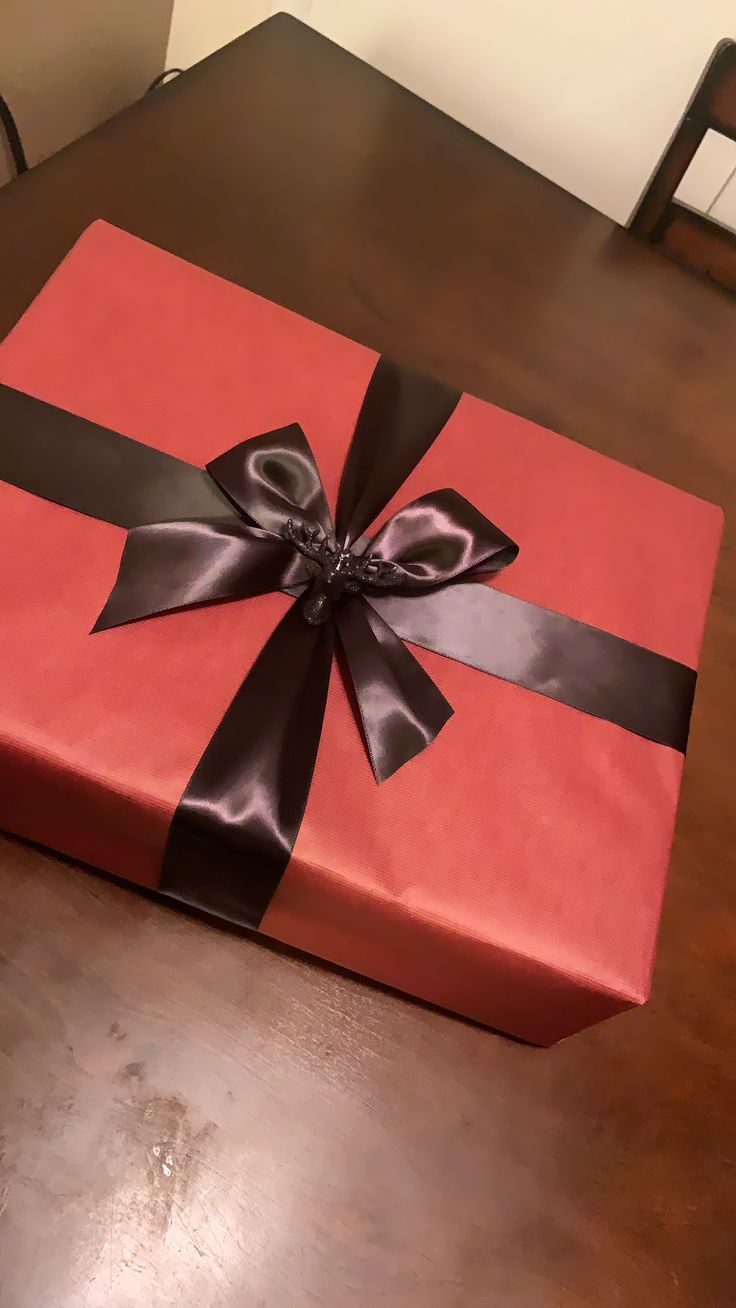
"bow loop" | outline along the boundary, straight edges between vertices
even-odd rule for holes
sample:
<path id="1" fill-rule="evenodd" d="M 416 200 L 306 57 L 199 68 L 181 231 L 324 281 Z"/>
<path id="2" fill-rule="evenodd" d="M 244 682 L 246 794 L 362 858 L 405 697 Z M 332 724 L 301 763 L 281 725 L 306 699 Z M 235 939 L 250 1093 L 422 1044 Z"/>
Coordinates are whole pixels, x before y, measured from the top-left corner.
<path id="1" fill-rule="evenodd" d="M 206 467 L 210 475 L 239 511 L 248 519 L 270 533 L 281 536 L 289 518 L 317 527 L 327 536 L 333 534 L 334 527 L 321 479 L 312 451 L 301 427 L 293 424 L 246 440 L 211 461 Z"/>
<path id="2" fill-rule="evenodd" d="M 449 583 L 470 574 L 494 573 L 509 565 L 518 555 L 518 546 L 457 491 L 443 489 L 418 498 L 399 510 L 378 532 L 368 547 L 375 559 L 390 560 L 402 575 L 402 590 L 418 592 Z"/>

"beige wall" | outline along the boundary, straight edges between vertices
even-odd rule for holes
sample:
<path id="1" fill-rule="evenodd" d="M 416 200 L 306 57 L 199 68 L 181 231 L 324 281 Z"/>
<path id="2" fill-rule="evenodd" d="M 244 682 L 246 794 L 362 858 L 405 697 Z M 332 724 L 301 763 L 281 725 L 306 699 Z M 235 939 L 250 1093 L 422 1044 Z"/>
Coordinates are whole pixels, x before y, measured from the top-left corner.
<path id="1" fill-rule="evenodd" d="M 736 0 L 380 0 L 312 0 L 308 22 L 613 218 L 625 223 L 655 166 L 715 43 L 724 36 L 736 36 Z"/>
<path id="2" fill-rule="evenodd" d="M 613 218 L 625 223 L 657 162 L 715 43 L 723 36 L 736 35 L 736 0 L 295 0 L 269 4 L 267 0 L 176 0 L 169 58 L 188 65 L 277 9 L 291 12 Z M 729 174 L 729 150 L 711 150 L 705 165 L 688 183 L 687 199 L 705 210 Z"/>
<path id="3" fill-rule="evenodd" d="M 0 0 L 0 88 L 16 118 L 29 162 L 37 162 L 140 96 L 163 67 L 173 0 Z M 0 183 L 12 176 L 0 131 Z"/>
<path id="4" fill-rule="evenodd" d="M 186 68 L 235 38 L 270 14 L 272 7 L 270 0 L 175 0 L 166 62 L 168 67 Z"/>

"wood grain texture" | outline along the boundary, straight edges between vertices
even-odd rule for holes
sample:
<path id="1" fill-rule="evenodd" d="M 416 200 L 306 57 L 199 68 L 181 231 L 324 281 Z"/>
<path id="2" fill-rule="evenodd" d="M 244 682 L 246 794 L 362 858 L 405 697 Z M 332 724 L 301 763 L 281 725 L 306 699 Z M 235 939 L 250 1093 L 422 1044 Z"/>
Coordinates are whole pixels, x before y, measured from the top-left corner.
<path id="1" fill-rule="evenodd" d="M 376 1308 L 728 1308 L 733 1302 L 734 875 L 733 726 L 736 692 L 733 540 L 727 534 L 708 628 L 652 1003 L 546 1051 L 534 1050 L 253 939 L 203 923 L 11 839 L 0 846 L 2 913 L 0 1268 L 2 1308 Z M 0 315 L 8 328 L 87 221 L 104 218 L 380 349 L 734 510 L 736 500 L 736 305 L 718 290 L 687 275 L 585 206 L 292 20 L 277 17 L 0 192 Z"/>

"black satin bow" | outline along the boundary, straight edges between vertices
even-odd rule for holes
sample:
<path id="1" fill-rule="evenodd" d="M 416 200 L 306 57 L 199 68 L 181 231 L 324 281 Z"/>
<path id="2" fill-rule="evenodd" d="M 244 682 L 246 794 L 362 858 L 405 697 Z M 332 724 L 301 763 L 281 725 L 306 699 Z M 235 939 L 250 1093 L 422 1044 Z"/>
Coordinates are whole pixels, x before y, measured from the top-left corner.
<path id="1" fill-rule="evenodd" d="M 453 710 L 392 629 L 361 597 L 373 594 L 419 595 L 471 574 L 496 572 L 515 558 L 519 548 L 459 493 L 446 489 L 423 496 L 397 512 L 367 544 L 362 535 L 444 427 L 460 396 L 441 384 L 417 377 L 381 358 L 368 388 L 345 464 L 334 525 L 313 455 L 302 429 L 295 424 L 245 441 L 208 464 L 208 472 L 236 509 L 240 517 L 170 521 L 133 528 L 128 534 L 116 584 L 93 630 L 101 630 L 197 604 L 237 599 L 308 584 L 299 609 L 310 626 L 333 621 L 347 660 L 375 779 L 382 782 L 432 741 Z M 284 679 L 299 681 L 319 648 L 331 642 L 331 633 L 302 633 L 291 663 L 271 689 L 277 697 Z M 282 625 L 296 625 L 288 613 Z M 268 644 L 261 657 L 270 662 Z"/>
<path id="2" fill-rule="evenodd" d="M 311 448 L 296 424 L 245 441 L 209 463 L 208 472 L 240 516 L 158 522 L 129 530 L 115 586 L 93 630 L 97 631 L 193 605 L 245 598 L 278 589 L 307 588 L 277 626 L 239 690 L 203 756 L 176 812 L 163 872 L 187 901 L 199 902 L 204 883 L 211 909 L 213 874 L 221 884 L 218 909 L 243 921 L 244 881 L 248 882 L 246 921 L 259 920 L 290 855 L 308 798 L 323 718 L 336 633 L 343 650 L 375 779 L 381 783 L 434 740 L 453 709 L 389 624 L 365 600 L 372 595 L 419 596 L 474 574 L 497 572 L 515 558 L 519 548 L 462 496 L 449 488 L 420 497 L 394 514 L 368 544 L 363 535 L 437 437 L 457 405 L 459 394 L 443 384 L 416 376 L 381 358 L 373 374 L 360 411 L 342 475 L 334 525 Z"/>

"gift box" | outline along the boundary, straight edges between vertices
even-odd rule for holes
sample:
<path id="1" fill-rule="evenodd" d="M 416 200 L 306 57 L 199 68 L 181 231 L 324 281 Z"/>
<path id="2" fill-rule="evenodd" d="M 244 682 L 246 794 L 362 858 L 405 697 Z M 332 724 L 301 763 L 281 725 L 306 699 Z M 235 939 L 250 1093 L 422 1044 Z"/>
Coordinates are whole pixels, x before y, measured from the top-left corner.
<path id="1" fill-rule="evenodd" d="M 649 987 L 701 639 L 722 526 L 721 510 L 510 413 L 382 361 L 375 352 L 99 221 L 85 232 L 0 348 L 0 614 L 0 826 L 19 835 L 503 1031 L 543 1045 L 645 1000 Z"/>

